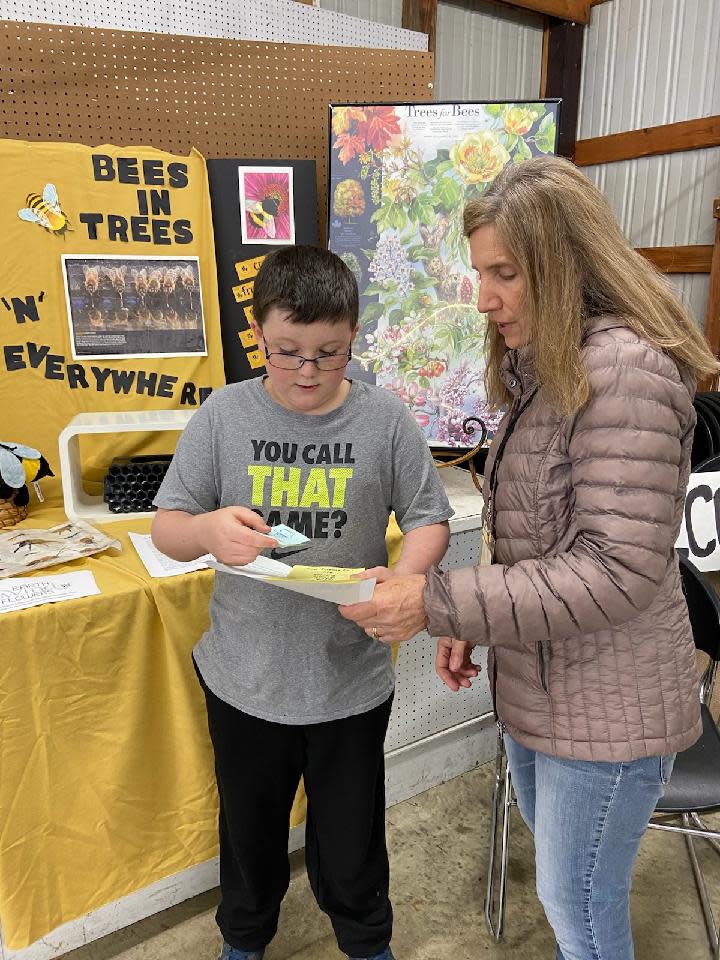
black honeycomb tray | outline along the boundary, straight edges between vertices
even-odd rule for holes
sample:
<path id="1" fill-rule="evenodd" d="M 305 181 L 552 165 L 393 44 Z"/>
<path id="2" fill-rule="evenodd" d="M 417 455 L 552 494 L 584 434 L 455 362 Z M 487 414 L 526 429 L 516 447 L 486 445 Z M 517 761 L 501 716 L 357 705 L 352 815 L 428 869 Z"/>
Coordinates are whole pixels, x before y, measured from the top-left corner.
<path id="1" fill-rule="evenodd" d="M 104 478 L 103 485 L 103 499 L 112 513 L 148 512 L 156 509 L 152 503 L 172 459 L 172 455 L 148 455 L 126 458 L 117 458 L 113 460 Z"/>

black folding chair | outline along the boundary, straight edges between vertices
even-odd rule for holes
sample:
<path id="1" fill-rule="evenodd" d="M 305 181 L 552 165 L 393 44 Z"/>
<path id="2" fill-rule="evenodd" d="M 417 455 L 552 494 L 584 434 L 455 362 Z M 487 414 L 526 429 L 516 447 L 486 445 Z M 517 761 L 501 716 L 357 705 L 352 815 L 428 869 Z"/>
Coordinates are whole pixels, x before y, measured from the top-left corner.
<path id="1" fill-rule="evenodd" d="M 720 960 L 720 943 L 717 925 L 708 894 L 707 886 L 695 849 L 695 839 L 704 839 L 720 854 L 720 831 L 709 828 L 701 818 L 700 813 L 720 812 L 720 732 L 709 708 L 720 655 L 720 599 L 710 583 L 690 561 L 680 557 L 680 569 L 696 647 L 708 655 L 710 661 L 702 677 L 701 690 L 702 735 L 694 745 L 677 755 L 672 775 L 664 796 L 656 807 L 655 819 L 650 824 L 650 828 L 684 835 L 692 868 L 701 902 L 711 944 L 713 960 Z M 674 819 L 680 823 L 666 823 L 666 819 Z M 720 878 L 715 884 L 715 890 L 720 889 Z"/>
<path id="2" fill-rule="evenodd" d="M 709 457 L 696 465 L 692 468 L 694 473 L 703 473 L 720 471 L 720 452 Z"/>

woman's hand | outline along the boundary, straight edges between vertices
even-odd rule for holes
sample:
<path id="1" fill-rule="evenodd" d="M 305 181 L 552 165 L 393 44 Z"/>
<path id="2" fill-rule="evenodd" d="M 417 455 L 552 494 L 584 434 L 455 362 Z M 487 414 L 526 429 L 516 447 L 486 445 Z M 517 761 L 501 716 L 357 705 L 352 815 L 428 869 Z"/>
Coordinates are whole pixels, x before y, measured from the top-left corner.
<path id="1" fill-rule="evenodd" d="M 426 626 L 427 618 L 423 601 L 424 575 L 415 574 L 406 576 L 391 575 L 385 582 L 379 582 L 379 577 L 371 600 L 350 605 L 342 605 L 337 608 L 342 616 L 355 622 L 365 630 L 368 635 L 386 644 L 390 644 L 409 640 Z M 386 568 L 372 568 L 381 571 Z"/>
<path id="2" fill-rule="evenodd" d="M 471 661 L 472 647 L 469 643 L 449 637 L 439 637 L 437 642 L 436 671 L 440 678 L 452 691 L 456 692 L 462 687 L 467 688 L 471 687 L 472 681 L 480 673 L 480 667 Z"/>
<path id="3" fill-rule="evenodd" d="M 378 566 L 369 568 L 360 573 L 354 575 L 352 579 L 365 580 L 374 578 L 378 584 L 386 581 L 394 576 L 394 571 L 384 566 Z"/>
<path id="4" fill-rule="evenodd" d="M 276 547 L 279 543 L 274 539 L 261 533 L 271 529 L 257 513 L 245 507 L 227 507 L 193 517 L 200 539 L 206 552 L 211 553 L 218 561 L 231 565 L 243 565 L 253 562 L 263 550 Z"/>

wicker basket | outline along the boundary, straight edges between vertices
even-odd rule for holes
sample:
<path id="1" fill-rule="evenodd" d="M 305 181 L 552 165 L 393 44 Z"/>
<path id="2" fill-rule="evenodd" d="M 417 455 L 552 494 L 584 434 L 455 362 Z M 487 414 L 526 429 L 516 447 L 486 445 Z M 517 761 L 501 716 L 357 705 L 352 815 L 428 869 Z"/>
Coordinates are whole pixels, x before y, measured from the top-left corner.
<path id="1" fill-rule="evenodd" d="M 0 499 L 0 529 L 13 526 L 27 516 L 28 510 L 27 505 L 21 506 L 16 506 L 11 499 Z"/>

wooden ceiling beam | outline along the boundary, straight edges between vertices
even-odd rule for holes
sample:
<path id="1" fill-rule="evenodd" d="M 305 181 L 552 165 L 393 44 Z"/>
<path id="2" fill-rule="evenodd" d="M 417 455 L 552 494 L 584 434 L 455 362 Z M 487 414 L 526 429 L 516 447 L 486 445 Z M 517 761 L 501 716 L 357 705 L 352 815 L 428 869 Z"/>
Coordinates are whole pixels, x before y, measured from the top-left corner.
<path id="1" fill-rule="evenodd" d="M 720 146 L 720 115 L 716 115 L 604 136 L 580 140 L 577 144 L 575 161 L 578 166 L 587 166 L 683 151 Z"/>
<path id="2" fill-rule="evenodd" d="M 704 273 L 710 273 L 713 254 L 713 245 L 688 245 L 686 246 L 675 246 L 644 248 L 636 248 L 638 252 L 662 271 L 669 274 Z"/>
<path id="3" fill-rule="evenodd" d="M 492 0 L 501 5 L 513 7 L 566 21 L 571 21 L 584 24 L 588 24 L 590 16 L 591 0 Z"/>

